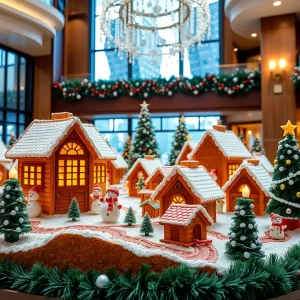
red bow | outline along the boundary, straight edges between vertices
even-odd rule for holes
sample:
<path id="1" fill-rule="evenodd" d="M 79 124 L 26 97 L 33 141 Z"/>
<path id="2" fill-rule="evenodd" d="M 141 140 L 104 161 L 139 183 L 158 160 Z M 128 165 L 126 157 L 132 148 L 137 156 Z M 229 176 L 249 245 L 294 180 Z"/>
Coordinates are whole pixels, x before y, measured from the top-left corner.
<path id="1" fill-rule="evenodd" d="M 283 231 L 282 226 L 282 224 L 280 224 L 272 223 L 272 226 L 275 226 L 280 227 L 280 232 L 282 232 Z"/>
<path id="2" fill-rule="evenodd" d="M 118 202 L 118 198 L 114 198 L 110 197 L 111 198 L 106 198 L 106 202 L 108 203 L 108 211 L 113 211 L 113 203 L 114 203 Z"/>

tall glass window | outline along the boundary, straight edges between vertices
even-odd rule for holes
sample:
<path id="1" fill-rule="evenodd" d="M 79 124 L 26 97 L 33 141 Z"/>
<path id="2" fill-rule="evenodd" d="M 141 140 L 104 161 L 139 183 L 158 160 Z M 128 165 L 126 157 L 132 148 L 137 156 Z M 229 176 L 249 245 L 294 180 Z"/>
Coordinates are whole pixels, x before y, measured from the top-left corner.
<path id="1" fill-rule="evenodd" d="M 0 45 L 0 137 L 7 145 L 12 134 L 16 138 L 24 131 L 25 127 L 31 120 L 32 112 L 31 114 L 32 98 L 32 74 L 31 70 L 32 62 L 31 58 L 15 52 Z"/>
<path id="2" fill-rule="evenodd" d="M 168 79 L 172 76 L 176 76 L 183 75 L 189 77 L 200 75 L 204 75 L 207 73 L 218 73 L 218 67 L 220 59 L 219 42 L 219 21 L 220 17 L 219 12 L 219 0 L 208 0 L 211 14 L 211 21 L 210 36 L 206 35 L 200 48 L 197 44 L 185 52 L 184 59 L 178 54 L 171 56 L 164 55 L 154 63 L 150 57 L 142 56 L 135 60 L 132 65 L 128 63 L 126 53 L 118 53 L 115 45 L 106 38 L 100 39 L 100 21 L 102 5 L 102 0 L 92 0 L 92 15 L 93 13 L 92 24 L 91 67 L 92 79 L 96 80 L 101 79 L 107 80 L 130 79 L 143 79 L 163 77 Z M 113 20 L 111 28 L 111 35 L 115 36 L 115 27 Z M 167 45 L 169 37 L 163 35 Z M 114 19 L 114 15 L 110 17 Z"/>

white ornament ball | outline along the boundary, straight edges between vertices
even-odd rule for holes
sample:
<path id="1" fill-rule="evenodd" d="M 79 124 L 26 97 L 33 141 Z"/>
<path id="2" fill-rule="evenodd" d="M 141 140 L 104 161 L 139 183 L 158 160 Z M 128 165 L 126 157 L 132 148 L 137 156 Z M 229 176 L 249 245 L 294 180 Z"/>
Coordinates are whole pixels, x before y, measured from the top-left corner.
<path id="1" fill-rule="evenodd" d="M 104 274 L 100 275 L 99 275 L 96 280 L 95 285 L 99 288 L 103 288 L 108 282 L 109 284 L 109 278 Z"/>
<path id="2" fill-rule="evenodd" d="M 250 204 L 250 208 L 253 209 L 254 207 L 254 205 L 252 204 Z"/>
<path id="3" fill-rule="evenodd" d="M 257 233 L 254 232 L 253 235 L 254 238 L 257 238 L 258 237 Z"/>
<path id="4" fill-rule="evenodd" d="M 287 208 L 286 211 L 287 214 L 291 214 L 292 212 L 293 211 L 289 208 Z"/>
<path id="5" fill-rule="evenodd" d="M 5 196 L 8 200 L 10 197 L 10 195 L 8 194 Z"/>
<path id="6" fill-rule="evenodd" d="M 255 243 L 252 243 L 251 246 L 252 249 L 255 249 L 257 247 Z"/>
<path id="7" fill-rule="evenodd" d="M 5 204 L 4 200 L 3 202 L 2 200 L 0 203 L 0 206 L 4 206 Z"/>
<path id="8" fill-rule="evenodd" d="M 292 185 L 294 184 L 294 181 L 293 180 L 289 180 L 289 184 Z"/>
<path id="9" fill-rule="evenodd" d="M 168 95 L 171 96 L 172 96 L 173 92 L 172 94 L 172 91 L 168 91 Z"/>
<path id="10" fill-rule="evenodd" d="M 9 213 L 13 216 L 16 215 L 16 211 L 14 210 L 13 210 Z"/>
<path id="11" fill-rule="evenodd" d="M 79 94 L 78 93 L 76 97 L 79 101 L 81 99 L 81 95 Z"/>
<path id="12" fill-rule="evenodd" d="M 4 209 L 1 209 L 1 213 L 4 213 Z"/>
<path id="13" fill-rule="evenodd" d="M 290 146 L 287 144 L 285 144 L 285 147 L 288 148 Z"/>
<path id="14" fill-rule="evenodd" d="M 284 156 L 282 155 L 279 157 L 282 161 L 284 158 Z"/>
<path id="15" fill-rule="evenodd" d="M 240 238 L 241 241 L 244 241 L 248 238 L 246 236 L 242 235 Z"/>
<path id="16" fill-rule="evenodd" d="M 231 246 L 234 247 L 236 246 L 236 241 L 231 241 Z"/>
<path id="17" fill-rule="evenodd" d="M 193 93 L 195 94 L 193 95 L 198 95 L 198 91 L 196 90 L 195 89 Z"/>
<path id="18" fill-rule="evenodd" d="M 239 206 L 237 204 L 234 208 L 234 210 L 238 210 L 239 208 Z"/>
<path id="19" fill-rule="evenodd" d="M 134 95 L 133 92 L 130 92 L 129 95 L 132 96 Z"/>
<path id="20" fill-rule="evenodd" d="M 252 224 L 248 224 L 248 228 L 251 229 L 253 229 L 253 225 Z"/>
<path id="21" fill-rule="evenodd" d="M 288 150 L 287 153 L 290 154 L 293 152 L 290 150 Z"/>
<path id="22" fill-rule="evenodd" d="M 6 186 L 6 188 L 4 188 L 8 191 L 12 189 L 11 188 L 10 186 Z"/>
<path id="23" fill-rule="evenodd" d="M 84 79 L 83 81 L 84 83 L 88 83 L 88 79 Z"/>
<path id="24" fill-rule="evenodd" d="M 241 223 L 240 226 L 242 228 L 246 227 L 246 224 L 245 223 Z"/>
<path id="25" fill-rule="evenodd" d="M 234 233 L 231 233 L 230 237 L 233 238 L 237 237 L 236 236 L 236 233 L 232 232 Z"/>
<path id="26" fill-rule="evenodd" d="M 298 150 L 298 146 L 294 146 L 293 148 L 295 151 Z"/>
<path id="27" fill-rule="evenodd" d="M 101 89 L 105 89 L 106 87 L 105 83 L 104 85 L 103 83 L 101 86 Z"/>
<path id="28" fill-rule="evenodd" d="M 279 144 L 278 149 L 282 149 L 283 147 L 284 146 L 280 145 Z"/>
<path id="29" fill-rule="evenodd" d="M 19 218 L 19 222 L 22 224 L 24 221 L 24 219 L 23 218 Z"/>
<path id="30" fill-rule="evenodd" d="M 294 174 L 293 173 L 289 173 L 289 177 L 294 177 Z"/>
<path id="31" fill-rule="evenodd" d="M 247 259 L 251 258 L 250 257 L 250 253 L 248 252 L 244 252 L 244 257 Z"/>
<path id="32" fill-rule="evenodd" d="M 279 170 L 280 171 L 282 172 L 284 169 L 283 167 L 280 167 Z"/>
<path id="33" fill-rule="evenodd" d="M 233 79 L 233 82 L 237 82 L 238 80 L 237 76 L 236 78 L 235 76 Z"/>
<path id="34" fill-rule="evenodd" d="M 17 207 L 15 207 L 15 211 L 19 211 L 19 208 Z"/>
<path id="35" fill-rule="evenodd" d="M 8 222 L 10 221 L 6 220 L 2 223 L 6 226 L 10 223 Z"/>
<path id="36" fill-rule="evenodd" d="M 16 229 L 17 232 L 21 232 L 21 230 L 18 226 Z"/>
<path id="37" fill-rule="evenodd" d="M 241 210 L 240 213 L 241 216 L 244 216 L 245 215 L 245 211 L 243 210 Z"/>
<path id="38" fill-rule="evenodd" d="M 144 95 L 144 98 L 146 98 L 148 97 L 148 93 L 144 93 L 143 97 Z"/>
<path id="39" fill-rule="evenodd" d="M 116 91 L 114 91 L 113 94 L 114 97 L 117 97 L 118 96 L 118 92 Z"/>
<path id="40" fill-rule="evenodd" d="M 295 155 L 293 156 L 295 160 L 298 160 L 299 156 L 297 155 Z"/>

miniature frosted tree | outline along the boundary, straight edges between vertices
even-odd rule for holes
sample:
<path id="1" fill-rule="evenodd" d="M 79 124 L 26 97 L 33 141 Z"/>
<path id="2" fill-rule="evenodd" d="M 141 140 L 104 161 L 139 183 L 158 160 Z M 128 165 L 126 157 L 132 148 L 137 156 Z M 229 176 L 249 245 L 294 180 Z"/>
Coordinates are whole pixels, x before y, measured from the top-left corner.
<path id="1" fill-rule="evenodd" d="M 136 223 L 136 218 L 133 211 L 132 207 L 129 207 L 128 212 L 126 214 L 125 218 L 124 223 L 127 223 L 129 227 L 130 226 L 131 226 Z"/>
<path id="2" fill-rule="evenodd" d="M 11 131 L 10 136 L 8 143 L 8 145 L 9 147 L 13 145 L 14 144 L 16 140 L 14 131 Z"/>
<path id="3" fill-rule="evenodd" d="M 148 213 L 146 213 L 143 219 L 140 230 L 140 233 L 144 233 L 146 235 L 144 236 L 149 236 L 149 233 L 153 233 L 154 231 L 151 221 L 150 217 L 149 217 Z"/>
<path id="4" fill-rule="evenodd" d="M 138 191 L 142 190 L 144 185 L 145 181 L 143 176 L 141 176 L 138 181 L 137 183 L 137 187 Z"/>
<path id="5" fill-rule="evenodd" d="M 274 170 L 270 192 L 271 199 L 267 207 L 266 213 L 270 214 L 272 213 L 276 213 L 283 217 L 287 218 L 300 219 L 300 155 L 297 142 L 294 131 L 297 126 L 292 125 L 289 120 L 286 126 L 281 126 L 284 130 L 284 139 L 279 142 L 277 154 L 274 163 Z"/>
<path id="6" fill-rule="evenodd" d="M 190 138 L 188 135 L 189 133 L 185 125 L 185 121 L 183 116 L 182 116 L 179 121 L 174 137 L 174 141 L 172 145 L 171 150 L 169 161 L 169 165 L 175 165 L 175 162 L 185 142 Z"/>
<path id="7" fill-rule="evenodd" d="M 138 158 L 142 158 L 146 155 L 154 155 L 155 157 L 159 157 L 158 146 L 155 136 L 154 128 L 152 122 L 148 108 L 148 104 L 144 101 L 141 105 L 141 111 L 138 120 L 135 137 L 132 145 L 131 150 L 129 161 L 129 170 Z"/>
<path id="8" fill-rule="evenodd" d="M 131 148 L 131 140 L 130 136 L 127 136 L 122 155 L 124 159 L 128 164 L 129 162 L 129 160 Z"/>
<path id="9" fill-rule="evenodd" d="M 263 148 L 261 143 L 259 139 L 257 138 L 255 138 L 254 142 L 251 149 L 251 153 L 255 153 L 254 152 L 258 153 L 265 154 L 264 148 Z"/>
<path id="10" fill-rule="evenodd" d="M 71 218 L 72 221 L 76 221 L 76 218 L 80 218 L 80 209 L 77 201 L 75 197 L 71 200 L 71 201 L 68 211 L 68 218 Z"/>
<path id="11" fill-rule="evenodd" d="M 5 235 L 4 236 L 5 241 L 11 243 L 19 241 L 20 235 L 32 231 L 31 223 L 30 222 L 24 196 L 20 183 L 17 179 L 10 179 L 5 181 L 2 195 L 0 197 L 0 233 Z"/>
<path id="12" fill-rule="evenodd" d="M 255 219 L 255 215 L 253 211 L 254 206 L 252 203 L 253 201 L 249 198 L 249 189 L 246 185 L 242 192 L 242 197 L 236 199 L 236 203 L 234 215 L 232 218 L 233 221 L 230 229 L 229 238 L 229 242 L 226 243 L 226 250 L 225 254 L 232 259 L 236 260 L 239 259 L 243 260 L 248 259 L 251 257 L 258 258 L 265 256 L 262 250 L 261 252 L 261 247 L 262 245 L 258 237 L 258 232 L 257 225 Z"/>

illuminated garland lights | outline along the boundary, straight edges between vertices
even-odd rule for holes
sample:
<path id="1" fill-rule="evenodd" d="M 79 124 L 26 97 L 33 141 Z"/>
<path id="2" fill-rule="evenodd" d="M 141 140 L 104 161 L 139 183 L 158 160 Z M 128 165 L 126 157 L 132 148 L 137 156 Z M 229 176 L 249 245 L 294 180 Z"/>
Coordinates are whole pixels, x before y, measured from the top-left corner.
<path id="1" fill-rule="evenodd" d="M 204 77 L 194 77 L 190 79 L 183 77 L 173 77 L 168 80 L 162 78 L 155 80 L 129 80 L 108 81 L 100 80 L 92 83 L 85 78 L 82 82 L 78 81 L 56 82 L 53 87 L 54 96 L 57 98 L 63 97 L 67 101 L 78 101 L 85 97 L 94 97 L 100 100 L 113 99 L 119 96 L 127 96 L 136 98 L 145 99 L 155 95 L 170 97 L 177 93 L 182 93 L 188 95 L 198 96 L 207 92 L 213 92 L 219 95 L 227 95 L 231 96 L 249 93 L 251 91 L 260 89 L 260 72 L 247 72 L 231 74 L 212 75 L 208 75 Z"/>

